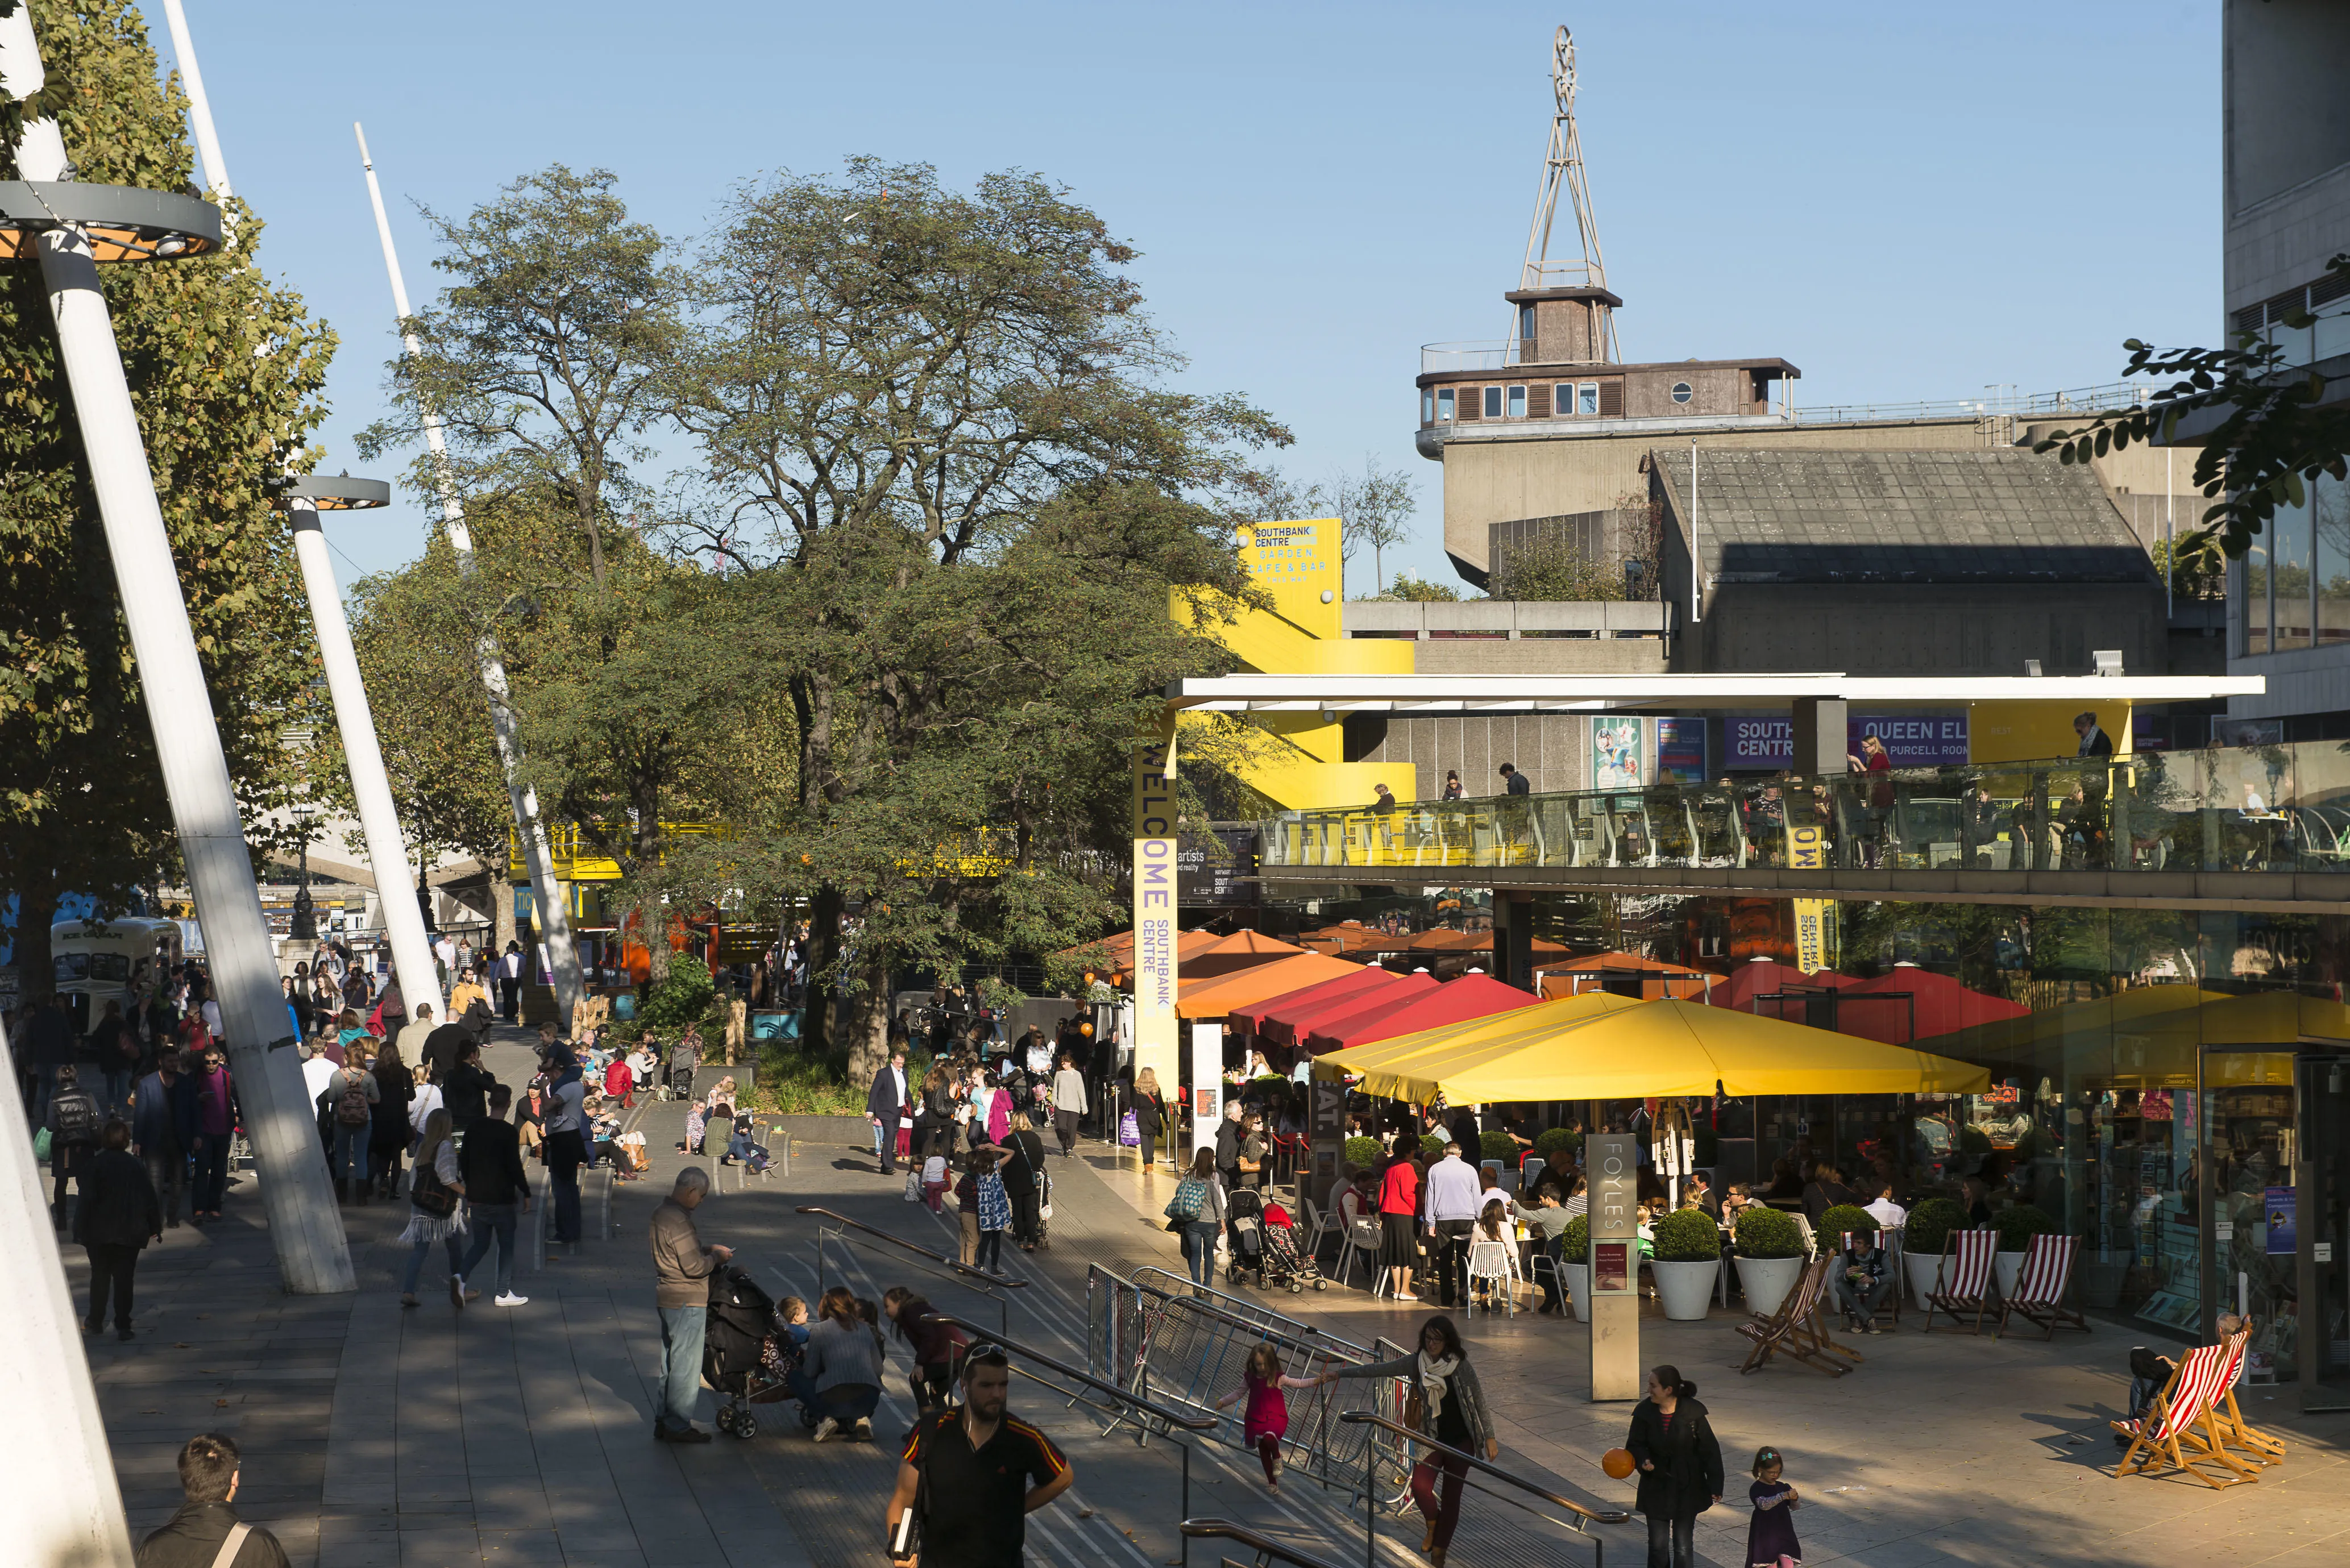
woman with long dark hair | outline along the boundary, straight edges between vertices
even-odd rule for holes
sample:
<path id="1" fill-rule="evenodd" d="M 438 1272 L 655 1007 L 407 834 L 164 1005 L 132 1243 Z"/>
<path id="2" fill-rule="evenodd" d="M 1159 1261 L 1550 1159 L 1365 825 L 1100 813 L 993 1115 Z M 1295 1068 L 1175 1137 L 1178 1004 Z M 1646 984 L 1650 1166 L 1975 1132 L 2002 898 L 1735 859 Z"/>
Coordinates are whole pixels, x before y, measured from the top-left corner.
<path id="1" fill-rule="evenodd" d="M 1413 1498 L 1428 1523 L 1421 1552 L 1435 1568 L 1445 1568 L 1446 1553 L 1458 1522 L 1461 1497 L 1469 1466 L 1461 1455 L 1477 1455 L 1489 1461 L 1498 1458 L 1499 1443 L 1482 1395 L 1482 1388 L 1453 1322 L 1439 1314 L 1422 1324 L 1416 1352 L 1388 1362 L 1345 1366 L 1321 1375 L 1315 1382 L 1394 1377 L 1411 1383 L 1409 1408 L 1417 1409 L 1420 1432 L 1456 1453 L 1430 1452 L 1413 1469 L 1410 1482 Z"/>
<path id="2" fill-rule="evenodd" d="M 1639 1471 L 1636 1507 L 1648 1521 L 1648 1568 L 1694 1568 L 1693 1529 L 1696 1516 L 1722 1500 L 1724 1468 L 1720 1444 L 1709 1423 L 1707 1407 L 1696 1399 L 1696 1384 L 1683 1379 L 1677 1366 L 1659 1366 L 1651 1369 L 1645 1397 L 1634 1411 L 1625 1446 Z"/>

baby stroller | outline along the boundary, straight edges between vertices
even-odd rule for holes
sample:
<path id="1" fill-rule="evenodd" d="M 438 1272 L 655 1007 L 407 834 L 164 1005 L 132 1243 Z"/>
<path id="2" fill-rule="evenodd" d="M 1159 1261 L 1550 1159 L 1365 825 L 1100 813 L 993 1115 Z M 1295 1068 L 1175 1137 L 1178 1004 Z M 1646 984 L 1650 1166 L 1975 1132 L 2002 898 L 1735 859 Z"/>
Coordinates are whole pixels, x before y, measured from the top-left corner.
<path id="1" fill-rule="evenodd" d="M 722 1397 L 715 1425 L 740 1440 L 754 1436 L 758 1428 L 751 1405 L 775 1403 L 791 1397 L 787 1379 L 799 1360 L 790 1336 L 777 1320 L 775 1303 L 743 1269 L 724 1267 L 712 1274 L 705 1324 L 702 1377 Z"/>
<path id="2" fill-rule="evenodd" d="M 1262 1197 L 1254 1189 L 1243 1188 L 1232 1191 L 1227 1198 L 1227 1231 L 1229 1248 L 1228 1282 L 1238 1284 L 1243 1273 L 1254 1272 L 1259 1289 L 1266 1287 L 1263 1206 Z"/>
<path id="3" fill-rule="evenodd" d="M 1285 1210 L 1276 1204 L 1266 1207 L 1263 1216 L 1263 1237 L 1266 1270 L 1275 1283 L 1285 1283 L 1291 1293 L 1300 1293 L 1306 1284 L 1320 1292 L 1327 1283 L 1315 1259 L 1304 1253 L 1298 1242 L 1295 1224 Z"/>

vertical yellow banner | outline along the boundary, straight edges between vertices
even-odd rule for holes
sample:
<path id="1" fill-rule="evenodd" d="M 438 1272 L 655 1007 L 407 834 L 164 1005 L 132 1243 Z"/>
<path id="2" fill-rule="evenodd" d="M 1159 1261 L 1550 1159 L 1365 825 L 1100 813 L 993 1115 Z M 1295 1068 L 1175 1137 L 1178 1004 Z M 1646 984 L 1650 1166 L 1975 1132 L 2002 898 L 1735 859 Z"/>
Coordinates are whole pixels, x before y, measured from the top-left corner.
<path id="1" fill-rule="evenodd" d="M 1804 974 L 1818 973 L 1827 968 L 1825 929 L 1830 901 L 1799 898 L 1792 901 L 1794 966 Z M 1800 825 L 1791 822 L 1786 827 L 1789 868 L 1812 871 L 1825 868 L 1825 843 L 1823 830 L 1815 824 Z"/>
<path id="2" fill-rule="evenodd" d="M 1174 780 L 1167 775 L 1167 762 L 1174 740 L 1171 719 L 1156 738 L 1139 746 L 1135 753 L 1132 888 L 1133 973 L 1135 1072 L 1149 1067 L 1167 1090 L 1180 1083 L 1176 947 L 1179 891 Z"/>

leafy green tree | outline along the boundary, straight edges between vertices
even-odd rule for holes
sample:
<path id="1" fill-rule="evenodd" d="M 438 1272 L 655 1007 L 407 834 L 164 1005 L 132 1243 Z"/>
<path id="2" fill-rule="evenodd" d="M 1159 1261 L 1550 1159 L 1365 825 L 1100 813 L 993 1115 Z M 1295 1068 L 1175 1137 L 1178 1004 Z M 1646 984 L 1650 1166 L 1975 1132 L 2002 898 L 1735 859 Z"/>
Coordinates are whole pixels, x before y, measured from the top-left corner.
<path id="1" fill-rule="evenodd" d="M 2324 473 L 2343 481 L 2350 472 L 2350 402 L 2329 400 L 2327 379 L 2314 368 L 2291 366 L 2282 348 L 2244 332 L 2231 348 L 2160 349 L 2134 337 L 2123 344 L 2130 355 L 2124 375 L 2178 378 L 2130 409 L 2099 416 L 2085 425 L 2051 431 L 2033 450 L 2058 452 L 2064 462 L 2085 462 L 2137 442 L 2172 441 L 2184 421 L 2201 446 L 2191 478 L 2204 495 L 2213 499 L 2196 529 L 2178 536 L 2172 555 L 2181 565 L 2197 556 L 2241 556 L 2281 507 L 2306 505 L 2309 483 Z M 2312 325 L 2307 312 L 2295 312 L 2283 324 L 2303 331 Z M 2350 252 L 2327 264 L 2332 274 L 2350 273 Z"/>
<path id="2" fill-rule="evenodd" d="M 653 489 L 636 472 L 665 413 L 664 375 L 681 338 L 681 285 L 656 229 L 631 219 L 607 170 L 578 173 L 559 163 L 515 181 L 462 221 L 426 212 L 442 248 L 432 265 L 451 280 L 435 305 L 406 324 L 421 346 L 389 367 L 396 413 L 361 434 L 362 452 L 421 446 L 424 414 L 438 414 L 449 438 L 449 477 L 473 511 L 501 509 L 507 545 L 494 579 L 471 600 L 506 649 L 510 678 L 524 665 L 545 672 L 528 694 L 516 688 L 526 779 L 592 846 L 618 861 L 639 899 L 647 929 L 665 929 L 662 887 L 645 872 L 661 862 L 664 796 L 688 741 L 677 720 L 692 703 L 660 677 L 690 677 L 712 663 L 681 645 L 666 607 L 641 604 L 638 594 L 691 592 L 690 582 L 666 573 L 635 535 L 648 518 Z M 411 478 L 429 495 L 442 477 L 435 458 L 421 452 Z M 649 943 L 657 981 L 667 972 L 667 945 Z"/>
<path id="3" fill-rule="evenodd" d="M 1532 541 L 1504 547 L 1492 571 L 1491 594 L 1496 599 L 1516 601 L 1618 601 L 1628 597 L 1622 566 L 1585 556 L 1564 531 L 1544 531 Z"/>
<path id="4" fill-rule="evenodd" d="M 249 825 L 292 799 L 303 777 L 280 732 L 327 720 L 313 698 L 314 643 L 289 534 L 269 504 L 271 487 L 290 461 L 308 466 L 305 442 L 325 414 L 319 396 L 334 337 L 308 317 L 298 296 L 271 285 L 255 262 L 265 225 L 238 202 L 224 249 L 202 259 L 103 267 L 101 276 L 243 815 Z M 168 804 L 130 647 L 39 269 L 23 262 L 0 270 L 0 886 L 18 894 L 16 962 L 28 991 L 49 973 L 48 929 L 61 892 L 85 891 L 115 909 L 176 865 Z M 50 83 L 43 108 L 54 109 L 80 180 L 176 192 L 192 181 L 177 81 L 163 80 L 136 10 L 123 0 L 34 0 L 33 16 Z M 0 179 L 11 179 L 18 107 L 0 98 Z"/>
<path id="5" fill-rule="evenodd" d="M 1381 592 L 1363 597 L 1365 601 L 1440 603 L 1460 602 L 1464 596 L 1451 585 L 1419 578 L 1408 569 L 1399 569 L 1398 577 Z"/>
<path id="6" fill-rule="evenodd" d="M 989 175 L 969 194 L 942 189 L 931 168 L 858 160 L 837 178 L 781 178 L 738 193 L 702 258 L 700 323 L 673 379 L 675 416 L 700 441 L 720 521 L 702 525 L 750 571 L 737 585 L 771 628 L 800 744 L 793 795 L 725 851 L 744 885 L 809 901 L 816 974 L 853 987 L 840 1044 L 860 1075 L 879 1056 L 892 969 L 1067 945 L 1114 909 L 1115 846 L 1125 842 L 1130 746 L 1170 677 L 1222 666 L 1222 649 L 1168 620 L 1170 591 L 1199 601 L 1211 619 L 1247 597 L 1220 503 L 1262 486 L 1245 449 L 1286 441 L 1286 432 L 1241 399 L 1174 393 L 1158 380 L 1180 362 L 1148 320 L 1125 265 L 1136 253 L 1057 188 L 1024 173 Z M 832 1042 L 828 985 L 819 985 L 806 1032 L 816 1045 Z"/>

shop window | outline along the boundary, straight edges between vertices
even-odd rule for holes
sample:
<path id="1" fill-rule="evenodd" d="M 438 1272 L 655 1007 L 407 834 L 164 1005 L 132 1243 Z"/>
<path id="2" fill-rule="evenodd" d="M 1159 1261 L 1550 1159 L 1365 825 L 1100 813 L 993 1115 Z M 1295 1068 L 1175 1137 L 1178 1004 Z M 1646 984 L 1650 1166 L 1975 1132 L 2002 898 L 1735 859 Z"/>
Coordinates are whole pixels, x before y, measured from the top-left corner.
<path id="1" fill-rule="evenodd" d="M 1496 386 L 1482 388 L 1483 418 L 1498 419 L 1503 417 L 1503 389 Z"/>
<path id="2" fill-rule="evenodd" d="M 2272 538 L 2272 650 L 2282 651 L 2310 647 L 2313 593 L 2311 553 L 2313 510 L 2305 494 L 2302 505 L 2279 505 L 2267 530 Z"/>
<path id="3" fill-rule="evenodd" d="M 2320 643 L 2350 642 L 2350 484 L 2322 474 L 2312 483 L 2315 539 L 2316 639 Z"/>
<path id="4" fill-rule="evenodd" d="M 2266 535 L 2256 535 L 2238 565 L 2238 617 L 2241 630 L 2243 656 L 2260 656 L 2271 652 L 2269 541 Z"/>
<path id="5" fill-rule="evenodd" d="M 1506 416 L 1514 419 L 1522 419 L 1527 416 L 1527 389 L 1523 386 L 1512 386 L 1506 389 Z"/>
<path id="6" fill-rule="evenodd" d="M 1455 391 L 1449 387 L 1438 390 L 1435 395 L 1436 419 L 1438 422 L 1451 422 L 1454 420 L 1455 403 Z"/>

